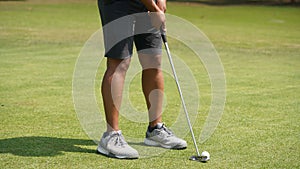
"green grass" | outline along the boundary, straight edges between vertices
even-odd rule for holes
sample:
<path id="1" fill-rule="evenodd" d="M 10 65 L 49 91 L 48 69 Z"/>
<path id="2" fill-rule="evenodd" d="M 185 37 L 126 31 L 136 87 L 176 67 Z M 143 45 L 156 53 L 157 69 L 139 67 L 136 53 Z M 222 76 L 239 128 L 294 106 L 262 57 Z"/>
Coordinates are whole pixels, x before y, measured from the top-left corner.
<path id="1" fill-rule="evenodd" d="M 49 1 L 0 2 L 0 79 L 0 117 L 1 121 L 0 136 L 0 168 L 300 168 L 300 147 L 300 114 L 300 54 L 300 12 L 299 8 L 287 7 L 245 6 L 209 6 L 173 3 L 168 3 L 168 12 L 186 19 L 201 29 L 210 39 L 214 44 L 220 55 L 225 70 L 227 85 L 227 98 L 225 110 L 221 121 L 213 136 L 203 144 L 199 145 L 201 150 L 205 149 L 211 153 L 212 160 L 206 164 L 188 161 L 188 157 L 195 154 L 189 134 L 185 139 L 189 142 L 189 147 L 182 151 L 168 150 L 159 157 L 144 158 L 137 160 L 118 160 L 96 155 L 94 151 L 96 146 L 86 135 L 82 129 L 73 107 L 72 92 L 72 78 L 76 60 L 81 48 L 90 35 L 98 29 L 100 25 L 96 2 L 92 1 L 71 1 Z M 194 127 L 195 133 L 199 136 L 210 103 L 209 86 L 207 75 L 202 66 L 194 65 L 184 54 L 189 52 L 178 42 L 171 40 L 170 45 L 172 51 L 179 54 L 192 67 L 199 84 L 199 88 L 204 94 L 200 99 L 201 105 L 199 118 Z M 166 91 L 169 98 L 175 98 L 168 102 L 167 110 L 176 110 L 180 105 L 179 99 L 175 92 L 176 88 L 170 76 L 166 75 Z M 137 127 L 137 136 L 143 135 L 146 126 L 129 122 L 122 117 L 121 124 L 124 133 L 131 135 L 130 129 Z M 133 90 L 131 96 L 135 104 L 143 103 L 141 92 Z M 167 124 L 171 125 L 174 119 L 174 114 L 164 114 Z M 131 83 L 133 87 L 139 87 L 139 74 Z M 102 71 L 100 66 L 99 75 L 99 83 Z"/>

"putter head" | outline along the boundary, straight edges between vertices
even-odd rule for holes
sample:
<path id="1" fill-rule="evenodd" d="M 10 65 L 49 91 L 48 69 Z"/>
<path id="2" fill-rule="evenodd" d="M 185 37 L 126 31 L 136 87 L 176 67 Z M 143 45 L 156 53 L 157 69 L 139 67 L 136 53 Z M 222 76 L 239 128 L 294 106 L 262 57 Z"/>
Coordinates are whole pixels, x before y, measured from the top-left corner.
<path id="1" fill-rule="evenodd" d="M 201 156 L 200 156 L 194 155 L 196 156 L 192 156 L 188 159 L 190 160 L 193 161 L 200 161 Z"/>
<path id="2" fill-rule="evenodd" d="M 196 161 L 205 163 L 210 159 L 206 156 L 200 156 L 194 155 L 196 156 L 191 156 L 189 159 L 189 160 L 194 161 Z"/>

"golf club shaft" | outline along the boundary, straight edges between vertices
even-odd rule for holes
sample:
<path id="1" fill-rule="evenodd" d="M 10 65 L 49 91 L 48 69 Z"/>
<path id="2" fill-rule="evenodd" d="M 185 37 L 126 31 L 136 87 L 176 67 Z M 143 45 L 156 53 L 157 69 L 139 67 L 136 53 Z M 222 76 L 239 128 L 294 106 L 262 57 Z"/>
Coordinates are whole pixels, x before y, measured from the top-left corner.
<path id="1" fill-rule="evenodd" d="M 182 104 L 186 117 L 188 124 L 192 137 L 195 148 L 198 156 L 200 156 L 200 155 L 196 141 L 189 117 L 186 106 L 181 89 L 178 78 L 176 74 L 175 68 L 173 62 L 170 51 L 168 45 L 166 35 L 165 33 L 161 33 L 162 39 L 164 43 L 168 57 L 171 67 L 174 77 L 179 93 Z"/>

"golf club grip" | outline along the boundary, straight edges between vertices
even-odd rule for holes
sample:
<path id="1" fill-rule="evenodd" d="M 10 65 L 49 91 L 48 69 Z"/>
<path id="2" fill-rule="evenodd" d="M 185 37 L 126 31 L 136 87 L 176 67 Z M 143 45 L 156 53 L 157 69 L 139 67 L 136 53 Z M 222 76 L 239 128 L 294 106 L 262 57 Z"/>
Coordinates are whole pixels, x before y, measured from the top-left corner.
<path id="1" fill-rule="evenodd" d="M 166 33 L 162 31 L 161 34 L 161 36 L 164 44 L 165 42 L 166 44 L 167 40 Z"/>

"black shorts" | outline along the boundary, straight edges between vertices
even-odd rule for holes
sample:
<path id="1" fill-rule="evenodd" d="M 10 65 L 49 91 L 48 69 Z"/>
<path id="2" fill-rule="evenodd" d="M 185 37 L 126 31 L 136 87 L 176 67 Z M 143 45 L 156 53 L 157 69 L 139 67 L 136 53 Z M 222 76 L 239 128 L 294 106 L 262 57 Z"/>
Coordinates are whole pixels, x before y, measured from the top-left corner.
<path id="1" fill-rule="evenodd" d="M 162 44 L 160 32 L 152 26 L 150 17 L 149 17 L 147 8 L 142 4 L 140 0 L 98 0 L 98 6 L 102 23 L 104 37 L 105 53 L 105 57 L 120 59 L 131 57 L 133 52 L 133 41 L 135 45 L 138 52 L 153 55 L 157 55 L 162 53 Z"/>

